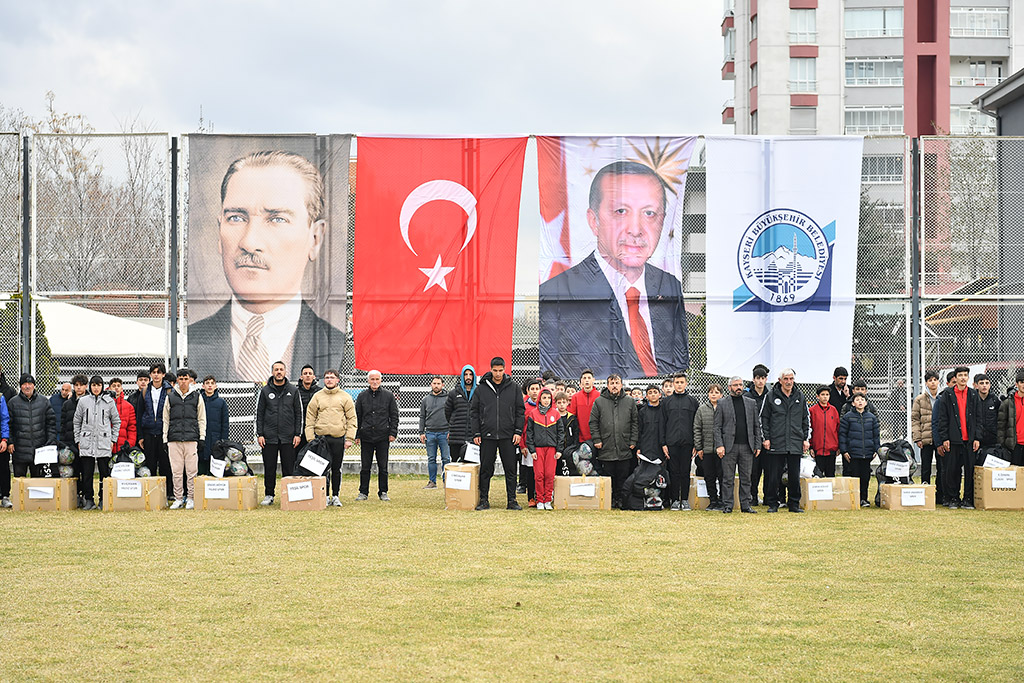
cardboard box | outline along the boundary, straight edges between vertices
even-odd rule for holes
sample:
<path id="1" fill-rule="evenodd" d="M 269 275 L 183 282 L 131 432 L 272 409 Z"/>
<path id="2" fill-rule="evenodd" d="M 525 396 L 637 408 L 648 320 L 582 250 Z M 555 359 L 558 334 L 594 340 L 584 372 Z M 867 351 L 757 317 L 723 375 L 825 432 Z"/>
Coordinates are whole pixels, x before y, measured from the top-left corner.
<path id="1" fill-rule="evenodd" d="M 253 510 L 258 506 L 257 493 L 257 478 L 253 476 L 231 477 L 219 478 L 211 476 L 196 476 L 194 484 L 194 502 L 196 510 Z"/>
<path id="2" fill-rule="evenodd" d="M 974 470 L 974 504 L 978 509 L 993 510 L 1024 510 L 1024 467 L 991 468 L 976 466 Z"/>
<path id="3" fill-rule="evenodd" d="M 327 506 L 327 477 L 304 477 L 292 476 L 282 478 L 280 486 L 281 494 L 280 498 L 282 510 L 324 510 Z"/>
<path id="4" fill-rule="evenodd" d="M 12 488 L 11 499 L 14 511 L 64 511 L 77 508 L 78 499 L 77 480 L 73 478 L 14 478 Z"/>
<path id="5" fill-rule="evenodd" d="M 480 465 L 476 463 L 451 463 L 445 466 L 444 473 L 445 509 L 452 510 L 474 510 L 479 502 L 479 475 Z"/>
<path id="6" fill-rule="evenodd" d="M 880 488 L 881 507 L 890 510 L 935 510 L 935 485 L 920 485 L 882 484 Z"/>
<path id="7" fill-rule="evenodd" d="M 610 510 L 612 498 L 612 482 L 610 477 L 581 476 L 573 477 L 562 477 L 556 476 L 554 481 L 553 494 L 553 508 L 564 510 Z"/>
<path id="8" fill-rule="evenodd" d="M 148 511 L 161 510 L 167 507 L 166 486 L 166 478 L 162 476 L 126 479 L 104 478 L 103 483 L 104 511 Z"/>
<path id="9" fill-rule="evenodd" d="M 860 483 L 858 478 L 850 477 L 836 477 L 834 478 L 804 478 L 800 479 L 801 493 L 800 506 L 806 510 L 829 511 L 847 511 L 860 509 L 859 499 Z M 822 498 L 828 493 L 832 494 L 830 498 Z M 821 499 L 811 500 L 812 496 Z"/>
<path id="10" fill-rule="evenodd" d="M 691 476 L 688 498 L 691 509 L 696 510 L 706 510 L 710 503 L 710 499 L 707 495 L 703 477 Z M 739 511 L 741 508 L 739 488 L 739 477 L 734 477 L 734 510 Z M 701 491 L 705 491 L 705 495 L 699 495 Z"/>

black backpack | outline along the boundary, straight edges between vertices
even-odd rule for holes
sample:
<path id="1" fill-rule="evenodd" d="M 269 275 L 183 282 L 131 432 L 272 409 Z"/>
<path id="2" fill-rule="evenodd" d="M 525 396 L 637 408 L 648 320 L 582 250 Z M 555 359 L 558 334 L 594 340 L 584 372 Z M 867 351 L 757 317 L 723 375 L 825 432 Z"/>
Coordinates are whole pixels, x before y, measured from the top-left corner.
<path id="1" fill-rule="evenodd" d="M 913 476 L 917 470 L 913 447 L 910 443 L 904 440 L 898 440 L 887 444 L 883 444 L 879 450 L 879 464 L 875 470 L 876 479 L 879 485 L 879 489 L 876 493 L 875 500 L 876 507 L 880 507 L 880 488 L 882 484 L 913 484 Z M 885 474 L 888 461 L 901 462 L 909 462 L 909 475 L 905 477 L 890 477 Z"/>

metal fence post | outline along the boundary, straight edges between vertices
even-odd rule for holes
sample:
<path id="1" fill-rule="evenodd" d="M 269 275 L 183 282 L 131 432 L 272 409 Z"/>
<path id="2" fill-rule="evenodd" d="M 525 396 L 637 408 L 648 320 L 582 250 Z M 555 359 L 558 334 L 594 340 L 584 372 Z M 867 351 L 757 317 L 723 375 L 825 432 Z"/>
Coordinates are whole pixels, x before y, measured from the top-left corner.
<path id="1" fill-rule="evenodd" d="M 30 273 L 31 235 L 31 186 L 29 173 L 30 165 L 29 155 L 30 151 L 29 136 L 25 133 L 22 137 L 22 211 L 21 304 L 21 362 L 22 372 L 30 372 L 32 351 L 32 333 Z"/>
<path id="2" fill-rule="evenodd" d="M 170 350 L 168 360 L 174 368 L 179 365 L 178 352 L 178 328 L 179 324 L 178 311 L 179 260 L 178 211 L 178 137 L 171 137 L 170 164 L 170 219 L 169 252 L 169 308 Z"/>
<path id="3" fill-rule="evenodd" d="M 911 359 L 912 371 L 911 376 L 912 386 L 908 394 L 911 399 L 923 388 L 921 348 L 921 327 L 922 321 L 920 305 L 921 267 L 921 151 L 919 145 L 919 138 L 915 137 L 912 140 L 912 203 L 911 238 L 911 319 L 910 323 L 911 337 Z"/>

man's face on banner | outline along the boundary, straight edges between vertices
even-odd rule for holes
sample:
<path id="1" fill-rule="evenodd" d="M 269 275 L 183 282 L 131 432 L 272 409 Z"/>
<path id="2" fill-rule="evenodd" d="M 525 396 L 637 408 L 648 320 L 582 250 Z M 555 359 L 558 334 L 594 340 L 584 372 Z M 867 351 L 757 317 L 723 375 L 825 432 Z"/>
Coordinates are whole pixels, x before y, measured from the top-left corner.
<path id="1" fill-rule="evenodd" d="M 263 167 L 248 167 L 238 170 L 228 181 L 219 222 L 219 248 L 225 275 L 235 296 L 253 313 L 264 313 L 299 293 L 306 264 L 316 258 L 322 243 L 325 221 L 321 220 L 311 224 L 307 207 L 308 183 L 297 171 L 286 165 L 279 164 Z"/>
<path id="2" fill-rule="evenodd" d="M 638 277 L 647 261 L 654 252 L 659 242 L 665 216 L 665 199 L 663 187 L 657 179 L 642 175 L 616 175 L 608 174 L 601 179 L 602 197 L 596 213 L 592 208 L 587 211 L 588 222 L 597 239 L 597 248 L 602 257 L 617 270 L 628 277 Z"/>

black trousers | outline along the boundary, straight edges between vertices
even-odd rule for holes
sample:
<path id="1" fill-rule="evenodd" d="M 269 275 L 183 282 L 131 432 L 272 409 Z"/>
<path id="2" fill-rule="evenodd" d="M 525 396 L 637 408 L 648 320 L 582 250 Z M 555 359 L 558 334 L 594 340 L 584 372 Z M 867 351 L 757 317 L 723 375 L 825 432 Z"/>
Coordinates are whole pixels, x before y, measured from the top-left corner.
<path id="1" fill-rule="evenodd" d="M 687 498 L 689 494 L 690 478 L 690 466 L 693 448 L 692 444 L 668 445 L 669 456 L 668 467 L 670 480 L 668 490 L 668 495 L 665 501 L 666 508 L 673 501 L 681 501 Z"/>
<path id="2" fill-rule="evenodd" d="M 973 478 L 974 454 L 968 443 L 951 443 L 949 452 L 944 456 L 944 496 L 945 502 L 961 502 L 973 504 L 974 499 L 974 482 Z M 961 483 L 963 483 L 963 494 L 961 498 Z"/>
<path id="3" fill-rule="evenodd" d="M 372 464 L 375 457 L 378 468 L 378 494 L 388 493 L 388 470 L 389 440 L 386 438 L 379 441 L 368 441 L 364 439 L 360 442 L 361 448 L 360 493 L 368 496 Z"/>
<path id="4" fill-rule="evenodd" d="M 82 463 L 81 467 L 82 469 L 81 484 L 82 488 L 79 492 L 86 500 L 95 502 L 94 494 L 95 490 L 94 485 L 94 475 L 98 466 L 100 478 L 99 489 L 100 500 L 102 501 L 103 491 L 103 480 L 109 476 L 110 472 L 110 457 L 99 458 L 82 457 L 77 459 Z"/>
<path id="5" fill-rule="evenodd" d="M 788 454 L 769 452 L 767 464 L 766 504 L 770 507 L 779 507 L 780 493 L 782 489 L 782 475 L 787 467 L 789 472 L 788 487 L 788 504 L 790 509 L 798 509 L 801 495 L 799 478 L 801 454 Z"/>
<path id="6" fill-rule="evenodd" d="M 460 462 L 464 461 L 465 453 L 467 444 L 462 441 L 453 441 L 449 440 L 450 458 L 451 462 Z"/>
<path id="7" fill-rule="evenodd" d="M 758 492 L 763 472 L 765 481 L 767 482 L 767 474 L 765 471 L 766 453 L 763 452 L 761 456 L 754 458 L 751 471 L 751 504 L 757 504 L 758 500 L 763 501 L 766 496 L 759 496 Z"/>
<path id="8" fill-rule="evenodd" d="M 921 468 L 921 484 L 930 484 L 931 480 L 933 459 L 937 459 L 936 453 L 934 445 L 923 445 L 920 450 Z"/>
<path id="9" fill-rule="evenodd" d="M 851 458 L 850 462 L 844 464 L 844 475 L 846 466 L 849 465 L 849 469 L 850 475 L 860 480 L 860 501 L 867 501 L 871 472 L 871 458 Z"/>
<path id="10" fill-rule="evenodd" d="M 328 480 L 328 485 L 331 491 L 331 496 L 338 496 L 340 491 L 341 479 L 341 471 L 345 446 L 345 441 L 344 437 L 338 437 L 326 436 L 325 438 L 329 449 L 330 457 L 329 467 L 326 472 Z"/>
<path id="11" fill-rule="evenodd" d="M 1024 466 L 1024 446 L 1018 444 L 1011 453 L 1011 466 Z M 9 489 L 9 482 L 8 484 L 8 491 Z"/>
<path id="12" fill-rule="evenodd" d="M 143 452 L 144 450 L 146 465 L 153 476 L 166 476 L 167 500 L 173 500 L 173 475 L 171 470 L 167 447 L 162 438 L 162 433 L 145 433 Z"/>
<path id="13" fill-rule="evenodd" d="M 0 453 L 0 498 L 9 497 L 11 492 L 11 472 L 10 453 L 6 449 L 3 453 Z"/>
<path id="14" fill-rule="evenodd" d="M 296 452 L 291 442 L 288 443 L 266 443 L 262 451 L 262 457 L 264 466 L 265 488 L 265 496 L 275 496 L 278 457 L 280 457 L 282 476 L 293 476 L 296 457 Z"/>
<path id="15" fill-rule="evenodd" d="M 832 478 L 836 476 L 836 453 L 835 452 L 824 456 L 815 456 L 816 465 L 821 469 L 825 477 Z"/>
<path id="16" fill-rule="evenodd" d="M 519 482 L 526 487 L 528 500 L 536 500 L 536 483 L 534 469 L 532 466 L 527 466 L 522 464 L 522 460 L 520 457 Z M 522 451 L 519 452 L 521 457 Z"/>
<path id="17" fill-rule="evenodd" d="M 613 507 L 620 507 L 622 498 L 622 491 L 626 480 L 636 467 L 636 460 L 633 456 L 623 460 L 601 461 L 601 466 L 605 476 L 609 476 L 612 481 L 612 499 Z"/>
<path id="18" fill-rule="evenodd" d="M 705 452 L 704 457 L 697 460 L 701 463 L 703 475 L 709 498 L 709 503 L 722 503 L 722 492 L 723 477 L 722 460 L 713 450 L 710 452 Z"/>
<path id="19" fill-rule="evenodd" d="M 26 463 L 13 462 L 14 477 L 24 477 L 28 476 L 35 477 L 44 477 L 44 466 Z"/>
<path id="20" fill-rule="evenodd" d="M 507 501 L 511 503 L 516 500 L 517 476 L 517 467 L 519 455 L 519 451 L 511 439 L 482 439 L 480 446 L 480 472 L 479 489 L 481 502 L 489 502 L 489 494 L 490 482 L 495 470 L 496 457 L 500 457 L 505 474 L 505 481 Z"/>

